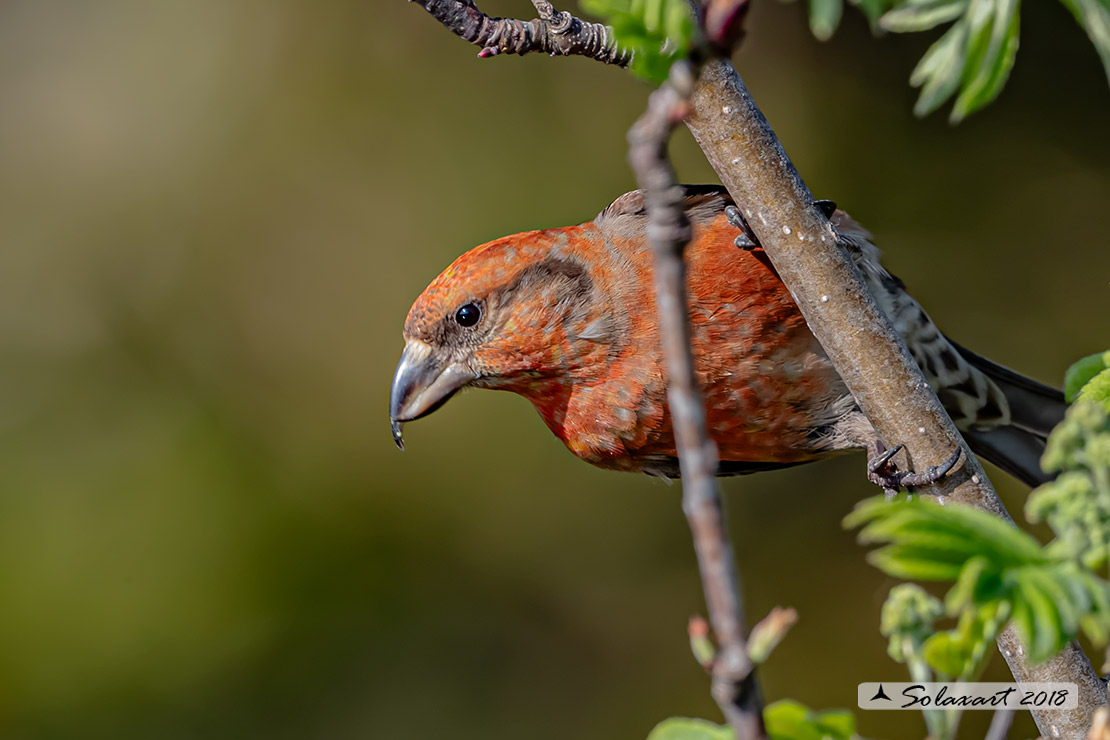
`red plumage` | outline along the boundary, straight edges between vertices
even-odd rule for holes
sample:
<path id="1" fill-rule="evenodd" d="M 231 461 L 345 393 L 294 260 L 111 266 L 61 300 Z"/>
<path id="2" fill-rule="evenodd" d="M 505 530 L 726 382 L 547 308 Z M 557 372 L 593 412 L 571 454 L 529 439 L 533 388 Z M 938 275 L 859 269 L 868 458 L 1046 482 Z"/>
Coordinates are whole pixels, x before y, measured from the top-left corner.
<path id="1" fill-rule="evenodd" d="M 589 224 L 506 236 L 465 253 L 441 274 L 414 303 L 405 324 L 406 351 L 394 380 L 390 412 L 399 438 L 399 424 L 431 412 L 463 385 L 513 391 L 529 399 L 550 428 L 576 456 L 603 467 L 675 476 L 678 471 L 668 412 L 645 215 L 639 192 L 623 195 Z M 799 463 L 874 442 L 875 433 L 858 409 L 760 247 L 740 249 L 733 243 L 741 232 L 726 218 L 727 193 L 714 187 L 691 187 L 685 203 L 694 231 L 687 252 L 689 306 L 696 366 L 706 402 L 709 431 L 718 446 L 722 473 L 741 473 Z M 894 277 L 881 268 L 870 235 L 839 210 L 831 218 L 881 304 L 903 336 L 937 392 L 977 451 L 1033 483 L 1043 478 L 1035 459 L 1053 422 L 1063 413 L 1059 393 L 996 366 L 947 341 Z M 1012 401 L 1039 408 L 1012 414 Z M 994 377 L 1019 389 L 1009 398 Z"/>

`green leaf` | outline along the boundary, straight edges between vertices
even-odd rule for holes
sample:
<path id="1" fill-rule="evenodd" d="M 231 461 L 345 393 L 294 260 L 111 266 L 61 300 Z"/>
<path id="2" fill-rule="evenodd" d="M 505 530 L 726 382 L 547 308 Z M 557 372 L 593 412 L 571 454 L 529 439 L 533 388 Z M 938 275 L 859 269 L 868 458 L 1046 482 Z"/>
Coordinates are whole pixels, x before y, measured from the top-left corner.
<path id="1" fill-rule="evenodd" d="M 1098 374 L 1110 368 L 1110 351 L 1087 355 L 1071 365 L 1066 371 L 1064 383 L 1065 397 L 1069 404 L 1075 401 L 1082 387 Z"/>
<path id="2" fill-rule="evenodd" d="M 970 76 L 954 105 L 950 118 L 953 123 L 958 122 L 971 113 L 991 102 L 1001 91 L 1013 67 L 1019 42 L 1019 0 L 994 0 L 994 13 L 985 45 L 977 56 L 978 65 L 972 68 L 970 57 L 965 76 L 970 72 Z"/>
<path id="3" fill-rule="evenodd" d="M 962 19 L 956 23 L 936 42 L 927 51 L 911 74 L 910 84 L 915 87 L 922 87 L 921 92 L 914 108 L 915 115 L 923 117 L 939 108 L 958 88 L 967 55 L 966 43 L 968 38 L 968 28 L 966 22 Z"/>
<path id="4" fill-rule="evenodd" d="M 935 634 L 925 641 L 922 652 L 926 661 L 935 671 L 948 677 L 959 677 L 963 673 L 970 658 L 970 650 L 963 640 L 954 632 L 945 631 Z"/>
<path id="5" fill-rule="evenodd" d="M 1048 563 L 1049 559 L 1035 539 L 989 513 L 958 505 L 940 505 L 930 499 L 924 498 L 887 503 L 880 496 L 862 503 L 845 520 L 845 526 L 865 525 L 859 536 L 860 542 L 889 542 L 901 548 L 898 552 L 900 557 L 931 559 L 942 565 L 962 564 L 971 556 L 982 555 L 988 558 L 995 569 L 1040 563 Z"/>
<path id="6" fill-rule="evenodd" d="M 879 23 L 884 30 L 898 33 L 924 31 L 941 24 L 956 20 L 964 14 L 969 0 L 911 0 L 883 15 Z"/>
<path id="7" fill-rule="evenodd" d="M 1082 628 L 1097 645 L 1105 644 L 1110 625 L 1110 585 L 1073 563 L 1063 563 L 1048 567 L 1030 567 L 1017 570 L 1008 577 L 1013 583 L 1011 600 L 1015 625 L 1029 649 L 1029 659 L 1034 662 L 1041 662 L 1051 657 L 1076 636 L 1078 629 Z"/>
<path id="8" fill-rule="evenodd" d="M 937 612 L 935 599 L 907 584 L 892 591 L 883 612 L 882 633 L 890 638 L 888 653 L 902 663 L 921 658 L 939 673 L 970 681 L 982 671 L 993 640 L 1010 616 L 1029 648 L 1030 659 L 1038 663 L 1052 656 L 1082 629 L 1098 643 L 1110 636 L 1110 585 L 1080 566 L 1078 556 L 1094 550 L 1104 554 L 1110 545 L 1110 415 L 1097 406 L 1087 404 L 1070 408 L 1067 419 L 1050 437 L 1050 451 L 1069 465 L 1105 464 L 1106 494 L 1089 495 L 1093 485 L 1085 474 L 1070 472 L 1036 492 L 1029 508 L 1072 539 L 1058 539 L 1048 552 L 1030 536 L 985 512 L 958 505 L 940 505 L 927 498 L 884 503 L 878 498 L 862 502 L 844 523 L 862 527 L 858 539 L 886 545 L 868 556 L 873 564 L 892 576 L 922 580 L 955 580 L 944 601 L 948 615 L 959 617 L 957 629 L 928 635 Z"/>
<path id="9" fill-rule="evenodd" d="M 856 737 L 856 722 L 853 714 L 847 710 L 827 710 L 816 714 L 815 723 L 822 733 L 822 738 L 831 738 L 835 740 L 850 740 Z"/>
<path id="10" fill-rule="evenodd" d="M 791 700 L 781 700 L 764 708 L 764 721 L 770 740 L 857 740 L 855 718 L 848 710 L 830 710 L 815 712 L 804 705 Z M 735 736 L 732 729 L 702 719 L 677 717 L 667 719 L 657 725 L 648 736 L 648 740 L 733 740 Z"/>
<path id="11" fill-rule="evenodd" d="M 1091 609 L 1089 613 L 1081 617 L 1080 622 L 1081 628 L 1096 646 L 1102 646 L 1110 642 L 1110 585 L 1086 571 L 1080 571 L 1077 575 L 1076 579 L 1088 593 L 1091 603 Z"/>
<path id="12" fill-rule="evenodd" d="M 970 607 L 977 603 L 976 596 L 980 591 L 979 586 L 980 582 L 990 577 L 990 561 L 985 556 L 977 556 L 967 561 L 961 571 L 955 584 L 946 595 L 945 604 L 947 611 L 951 614 L 956 614 L 966 607 Z"/>
<path id="13" fill-rule="evenodd" d="M 667 77 L 672 64 L 688 55 L 695 28 L 690 7 L 686 0 L 579 0 L 580 7 L 588 13 L 599 18 L 612 27 L 615 38 L 620 45 L 633 51 L 633 59 L 629 69 L 636 75 L 650 82 L 661 84 Z"/>
<path id="14" fill-rule="evenodd" d="M 768 736 L 772 740 L 851 740 L 856 737 L 856 727 L 854 716 L 846 710 L 829 710 L 822 712 L 814 712 L 804 705 L 791 700 L 782 700 L 765 707 L 764 718 Z"/>
<path id="15" fill-rule="evenodd" d="M 1034 663 L 1042 662 L 1053 655 L 1064 642 L 1062 639 L 1065 635 L 1057 607 L 1038 581 L 1024 574 L 1019 579 L 1014 591 L 1015 611 L 1018 603 L 1023 603 L 1027 606 L 1031 619 L 1027 633 L 1021 635 L 1029 651 L 1028 659 Z"/>
<path id="16" fill-rule="evenodd" d="M 752 662 L 757 665 L 766 662 L 772 652 L 797 620 L 797 612 L 790 608 L 775 607 L 768 616 L 755 625 L 750 632 L 747 644 L 748 655 Z M 699 660 L 704 666 L 707 662 Z"/>
<path id="17" fill-rule="evenodd" d="M 675 717 L 664 720 L 655 727 L 648 736 L 648 740 L 732 740 L 735 736 L 733 731 L 730 727 L 718 725 L 703 719 Z"/>
<path id="18" fill-rule="evenodd" d="M 922 652 L 929 665 L 943 675 L 961 680 L 974 680 L 982 670 L 995 639 L 1009 613 L 1009 606 L 1004 600 L 994 600 L 987 603 L 965 607 L 960 611 L 957 629 L 935 634 L 926 641 Z"/>
<path id="19" fill-rule="evenodd" d="M 839 24 L 843 11 L 843 0 L 809 0 L 809 22 L 811 31 L 817 39 L 823 41 L 828 40 L 832 36 Z"/>
<path id="20" fill-rule="evenodd" d="M 925 581 L 950 581 L 958 577 L 961 566 L 960 562 L 947 561 L 943 559 L 949 554 L 943 551 L 925 548 L 917 548 L 892 545 L 873 552 L 868 555 L 868 562 L 886 574 L 898 578 Z"/>
<path id="21" fill-rule="evenodd" d="M 1104 370 L 1087 382 L 1080 391 L 1077 400 L 1081 402 L 1092 402 L 1100 405 L 1110 411 L 1110 370 Z"/>

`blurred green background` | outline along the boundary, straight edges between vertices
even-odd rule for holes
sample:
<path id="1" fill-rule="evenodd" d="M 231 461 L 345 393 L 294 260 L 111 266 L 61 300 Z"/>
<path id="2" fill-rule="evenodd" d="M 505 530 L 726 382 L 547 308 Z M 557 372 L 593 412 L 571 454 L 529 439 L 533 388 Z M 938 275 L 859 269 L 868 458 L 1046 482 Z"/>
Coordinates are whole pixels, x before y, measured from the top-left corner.
<path id="1" fill-rule="evenodd" d="M 397 453 L 387 432 L 387 391 L 406 311 L 425 284 L 469 246 L 515 231 L 585 221 L 631 185 L 623 134 L 643 106 L 647 88 L 626 74 L 579 59 L 501 58 L 483 62 L 416 6 L 395 0 L 104 0 L 94 3 L 12 0 L 0 6 L 0 738 L 643 738 L 656 721 L 675 713 L 718 717 L 685 641 L 686 618 L 703 606 L 677 485 L 593 469 L 568 455 L 524 400 L 504 394 L 470 393 L 408 429 L 409 451 Z M 1110 267 L 1103 216 L 1110 197 L 1110 98 L 1095 52 L 1058 3 L 1026 3 L 1018 66 L 1000 101 L 958 128 L 912 118 L 908 75 L 930 38 L 872 38 L 855 10 L 829 44 L 810 38 L 802 6 L 757 1 L 737 65 L 817 196 L 834 198 L 875 232 L 891 266 L 959 342 L 1054 384 L 1073 358 L 1107 347 Z M 879 607 L 891 583 L 872 569 L 839 521 L 858 499 L 873 494 L 855 457 L 725 482 L 752 621 L 776 604 L 797 606 L 802 619 L 761 675 L 767 698 L 795 697 L 815 707 L 852 706 L 858 681 L 903 678 L 877 631 Z M 916 714 L 863 715 L 863 734 L 899 738 L 925 734 Z M 675 154 L 685 181 L 714 180 L 685 131 Z M 488 1 L 489 13 L 532 17 L 528 2 Z M 999 473 L 998 484 L 1016 511 L 1025 493 Z M 972 712 L 968 737 L 990 718 Z"/>

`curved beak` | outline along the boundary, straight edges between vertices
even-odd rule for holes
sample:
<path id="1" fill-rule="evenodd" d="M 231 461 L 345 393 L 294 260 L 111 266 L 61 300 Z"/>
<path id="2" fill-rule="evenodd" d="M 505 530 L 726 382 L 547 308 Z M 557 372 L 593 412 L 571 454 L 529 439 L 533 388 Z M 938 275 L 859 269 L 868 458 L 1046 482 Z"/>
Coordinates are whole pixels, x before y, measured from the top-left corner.
<path id="1" fill-rule="evenodd" d="M 475 378 L 475 374 L 456 362 L 447 362 L 436 354 L 432 347 L 421 340 L 415 339 L 408 341 L 394 374 L 390 399 L 390 418 L 393 437 L 399 449 L 404 450 L 402 429 L 404 422 L 411 421 L 431 413 L 440 407 L 457 391 Z"/>

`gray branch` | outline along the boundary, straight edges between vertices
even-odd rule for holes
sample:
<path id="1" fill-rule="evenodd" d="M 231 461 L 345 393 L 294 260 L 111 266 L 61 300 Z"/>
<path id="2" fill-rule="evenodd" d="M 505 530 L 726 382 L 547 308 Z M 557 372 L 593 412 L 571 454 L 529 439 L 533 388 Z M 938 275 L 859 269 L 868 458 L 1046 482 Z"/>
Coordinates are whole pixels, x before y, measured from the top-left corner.
<path id="1" fill-rule="evenodd" d="M 668 82 L 650 95 L 647 110 L 629 131 L 629 161 L 642 191 L 649 220 L 647 229 L 654 255 L 655 288 L 667 377 L 668 401 L 681 470 L 683 506 L 691 528 L 710 620 L 717 643 L 717 652 L 711 667 L 713 696 L 739 740 L 757 740 L 765 737 L 761 697 L 747 649 L 742 603 L 734 557 L 715 476 L 718 462 L 717 450 L 708 433 L 704 404 L 693 360 L 686 291 L 686 273 L 683 251 L 693 234 L 666 150 L 670 137 L 687 112 L 694 86 L 695 68 L 688 61 L 673 64 Z"/>
<path id="2" fill-rule="evenodd" d="M 530 21 L 491 17 L 479 10 L 472 0 L 417 0 L 415 1 L 448 29 L 468 42 L 480 47 L 479 57 L 488 58 L 502 53 L 522 55 L 537 52 L 553 55 L 575 55 L 584 56 L 604 63 L 624 67 L 631 62 L 632 52 L 618 46 L 611 29 L 601 24 L 587 22 L 564 11 L 558 13 L 547 0 L 532 0 L 539 17 Z"/>

